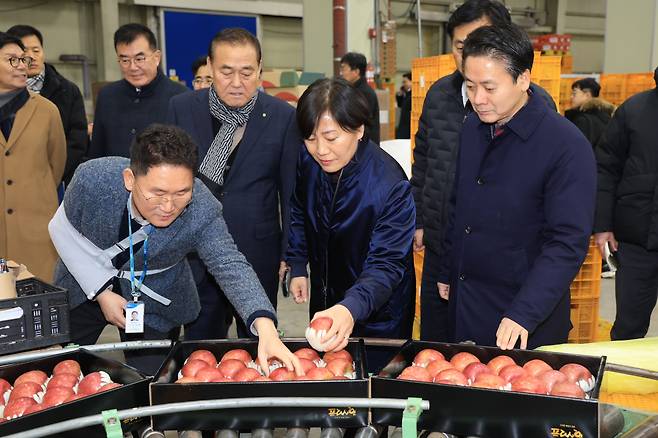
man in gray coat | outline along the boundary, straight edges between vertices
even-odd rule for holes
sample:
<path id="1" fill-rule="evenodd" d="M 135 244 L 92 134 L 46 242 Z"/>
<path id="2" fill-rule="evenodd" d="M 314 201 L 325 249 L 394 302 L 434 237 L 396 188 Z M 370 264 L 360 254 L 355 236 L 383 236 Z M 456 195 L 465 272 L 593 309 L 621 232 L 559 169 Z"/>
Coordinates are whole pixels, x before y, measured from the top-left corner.
<path id="1" fill-rule="evenodd" d="M 222 206 L 200 180 L 194 178 L 197 161 L 197 149 L 191 138 L 179 128 L 161 125 L 151 125 L 137 137 L 131 151 L 131 158 L 109 157 L 88 161 L 79 167 L 49 228 L 51 237 L 60 256 L 54 282 L 70 291 L 72 341 L 79 344 L 93 344 L 108 323 L 118 327 L 122 339 L 177 339 L 180 326 L 195 319 L 200 309 L 199 299 L 186 254 L 196 250 L 252 333 L 260 337 L 258 361 L 265 370 L 268 357 L 278 357 L 291 369 L 298 367 L 299 362 L 281 342 L 275 328 L 275 312 L 249 263 L 237 249 L 222 217 Z M 144 333 L 135 335 L 124 333 L 126 304 L 134 297 L 145 304 Z M 126 353 L 128 363 L 149 374 L 155 373 L 164 356 L 138 351 Z"/>

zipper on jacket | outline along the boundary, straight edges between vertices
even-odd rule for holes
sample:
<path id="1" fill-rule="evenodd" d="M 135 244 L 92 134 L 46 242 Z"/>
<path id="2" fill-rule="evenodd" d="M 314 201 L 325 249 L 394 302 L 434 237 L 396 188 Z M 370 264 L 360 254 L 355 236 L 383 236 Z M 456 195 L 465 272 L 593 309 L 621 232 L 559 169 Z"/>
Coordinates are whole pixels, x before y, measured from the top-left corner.
<path id="1" fill-rule="evenodd" d="M 331 229 L 332 220 L 337 199 L 337 195 L 339 187 L 342 178 L 344 167 L 340 172 L 337 180 L 336 187 L 333 194 L 328 218 L 327 241 L 325 247 L 325 273 L 323 281 L 323 291 L 324 309 L 327 310 L 327 300 L 329 268 L 329 260 L 328 256 L 329 252 L 329 244 Z"/>

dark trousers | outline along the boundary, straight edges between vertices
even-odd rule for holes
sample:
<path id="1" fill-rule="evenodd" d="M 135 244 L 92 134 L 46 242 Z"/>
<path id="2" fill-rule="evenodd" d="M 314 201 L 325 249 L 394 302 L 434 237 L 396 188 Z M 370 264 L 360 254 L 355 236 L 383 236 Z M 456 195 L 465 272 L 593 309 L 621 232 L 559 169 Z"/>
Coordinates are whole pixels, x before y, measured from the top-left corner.
<path id="1" fill-rule="evenodd" d="M 638 245 L 620 242 L 617 254 L 619 265 L 615 279 L 616 315 L 615 321 L 611 330 L 611 340 L 623 340 L 641 338 L 645 336 L 650 324 L 651 314 L 656 304 L 658 296 L 658 251 L 649 251 Z"/>
<path id="2" fill-rule="evenodd" d="M 200 299 L 201 311 L 196 319 L 192 322 L 185 325 L 185 331 L 184 336 L 186 340 L 225 339 L 232 319 L 232 307 L 212 275 L 207 272 L 203 265 L 203 271 L 197 279 L 196 284 Z M 238 317 L 237 321 L 242 321 Z"/>
<path id="3" fill-rule="evenodd" d="M 420 339 L 424 341 L 447 342 L 449 338 L 448 322 L 449 318 L 448 301 L 441 298 L 439 294 L 437 285 L 440 266 L 440 258 L 438 254 L 431 250 L 426 246 L 425 250 L 424 263 L 422 275 L 420 296 L 421 306 Z"/>
<path id="4" fill-rule="evenodd" d="M 82 346 L 95 344 L 104 328 L 108 324 L 98 303 L 94 301 L 87 301 L 71 310 L 70 315 L 72 342 Z M 155 375 L 169 352 L 169 349 L 148 349 L 144 350 L 125 350 L 126 363 L 147 375 Z M 163 340 L 168 339 L 175 341 L 179 338 L 180 329 L 178 328 L 166 333 L 156 331 L 145 325 L 143 334 L 126 334 L 123 330 L 119 329 L 121 341 L 154 340 Z"/>

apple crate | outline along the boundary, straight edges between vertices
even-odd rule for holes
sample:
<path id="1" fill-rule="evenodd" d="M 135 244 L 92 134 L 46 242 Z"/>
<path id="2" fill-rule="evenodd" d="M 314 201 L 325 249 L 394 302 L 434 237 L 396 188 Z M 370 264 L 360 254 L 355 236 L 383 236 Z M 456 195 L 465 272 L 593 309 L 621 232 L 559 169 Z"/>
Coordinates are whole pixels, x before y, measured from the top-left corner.
<path id="1" fill-rule="evenodd" d="M 395 358 L 375 376 L 371 377 L 371 396 L 387 398 L 419 397 L 430 402 L 430 409 L 422 413 L 418 421 L 418 429 L 468 436 L 485 436 L 489 438 L 577 436 L 588 438 L 598 437 L 599 424 L 598 420 L 599 404 L 598 399 L 606 358 L 598 357 L 525 350 L 502 350 L 497 348 L 472 345 L 409 341 L 401 349 Z M 464 351 L 475 355 L 484 363 L 501 354 L 509 356 L 520 366 L 533 359 L 540 359 L 557 369 L 568 363 L 578 363 L 588 369 L 596 379 L 594 387 L 590 393 L 590 399 L 580 399 L 429 383 L 400 380 L 395 379 L 403 369 L 411 364 L 416 354 L 427 347 L 442 352 L 448 361 L 454 354 Z M 372 409 L 372 423 L 384 425 L 401 425 L 402 413 L 389 409 Z"/>
<path id="2" fill-rule="evenodd" d="M 256 340 L 211 340 L 207 341 L 180 341 L 174 346 L 150 385 L 150 394 L 152 405 L 200 400 L 265 397 L 337 397 L 368 398 L 368 377 L 366 372 L 363 340 L 350 340 L 345 349 L 352 355 L 355 363 L 356 378 L 352 380 L 226 382 L 177 384 L 178 373 L 188 356 L 195 350 L 203 349 L 211 351 L 218 360 L 228 351 L 234 349 L 245 349 L 254 359 L 257 355 L 258 344 Z M 162 415 L 151 418 L 154 430 L 186 430 L 245 429 L 287 427 L 333 427 L 352 428 L 366 426 L 368 410 L 364 408 L 345 409 L 341 408 L 291 408 L 271 407 L 185 412 L 175 415 Z M 304 339 L 283 339 L 284 344 L 292 351 L 310 346 Z"/>
<path id="3" fill-rule="evenodd" d="M 568 337 L 568 342 L 573 343 L 587 343 L 595 341 L 597 332 L 599 311 L 599 296 L 586 298 L 571 299 L 570 310 L 570 316 L 572 327 Z"/>
<path id="4" fill-rule="evenodd" d="M 149 405 L 148 386 L 150 379 L 135 369 L 120 362 L 104 358 L 82 349 L 39 359 L 0 367 L 0 377 L 13 383 L 16 378 L 25 372 L 32 370 L 40 370 L 50 375 L 55 365 L 61 361 L 69 359 L 78 361 L 84 374 L 102 370 L 108 373 L 113 381 L 122 384 L 123 386 L 30 414 L 0 423 L 0 436 L 20 433 L 31 429 L 85 416 L 99 414 L 104 410 L 115 409 L 121 410 Z M 74 430 L 51 436 L 65 438 L 103 438 L 107 436 L 102 425 L 98 425 Z M 121 421 L 123 432 L 135 431 L 149 424 L 147 418 L 129 418 Z"/>
<path id="5" fill-rule="evenodd" d="M 7 354 L 47 347 L 52 345 L 70 342 L 69 323 L 69 313 L 68 294 L 67 290 L 47 283 L 37 278 L 31 278 L 16 282 L 17 297 L 0 301 L 0 335 L 2 339 L 0 343 L 0 354 Z"/>

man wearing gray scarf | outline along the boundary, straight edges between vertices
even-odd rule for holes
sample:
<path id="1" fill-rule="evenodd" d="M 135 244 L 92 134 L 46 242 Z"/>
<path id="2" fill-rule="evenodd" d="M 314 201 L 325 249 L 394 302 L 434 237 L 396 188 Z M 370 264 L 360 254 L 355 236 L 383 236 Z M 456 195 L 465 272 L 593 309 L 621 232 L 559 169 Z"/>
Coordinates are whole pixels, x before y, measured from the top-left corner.
<path id="1" fill-rule="evenodd" d="M 252 265 L 272 303 L 276 308 L 279 274 L 286 249 L 289 218 L 289 201 L 294 188 L 297 158 L 302 142 L 296 124 L 294 108 L 285 102 L 258 91 L 262 66 L 261 49 L 258 39 L 244 29 L 233 28 L 223 30 L 214 37 L 210 44 L 208 59 L 213 75 L 213 87 L 176 96 L 169 103 L 168 121 L 185 129 L 197 143 L 200 158 L 199 177 L 223 205 L 225 221 L 239 249 Z M 202 309 L 198 319 L 186 327 L 186 339 L 225 338 L 232 312 L 221 290 L 200 261 L 192 257 L 191 261 L 200 295 Z M 239 337 L 244 337 L 247 333 L 242 321 L 236 318 Z"/>

